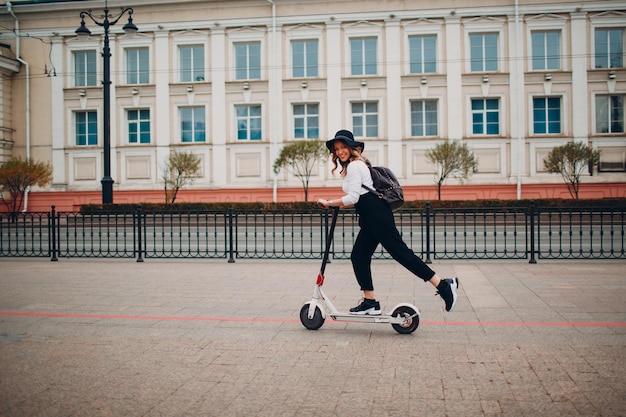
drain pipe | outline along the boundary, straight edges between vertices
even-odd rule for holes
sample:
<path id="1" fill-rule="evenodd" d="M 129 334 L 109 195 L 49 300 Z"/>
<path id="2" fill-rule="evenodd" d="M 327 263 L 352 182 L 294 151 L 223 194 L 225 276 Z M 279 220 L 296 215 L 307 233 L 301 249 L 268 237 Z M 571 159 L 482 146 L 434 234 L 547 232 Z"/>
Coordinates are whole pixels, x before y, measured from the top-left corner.
<path id="1" fill-rule="evenodd" d="M 29 64 L 20 57 L 20 43 L 19 20 L 13 12 L 11 2 L 7 0 L 6 5 L 8 11 L 13 17 L 15 21 L 16 51 L 16 60 L 24 65 L 26 74 L 25 95 L 25 134 L 26 144 L 25 148 L 26 152 L 26 160 L 30 159 L 30 115 L 30 73 Z M 29 189 L 25 190 L 23 213 L 28 210 L 28 197 Z"/>
<path id="2" fill-rule="evenodd" d="M 276 6 L 274 0 L 267 0 L 272 6 L 272 39 L 270 43 L 269 53 L 270 59 L 270 71 L 275 71 L 274 55 L 274 51 L 276 39 Z M 270 144 L 270 152 L 271 158 L 276 158 L 276 138 L 275 140 L 276 126 L 273 110 L 270 117 L 271 126 L 270 131 L 272 136 Z M 278 176 L 272 169 L 273 179 L 273 202 L 277 203 L 277 188 Z M 277 94 L 276 89 L 275 82 L 270 82 L 270 96 L 274 106 L 278 105 L 275 103 Z M 270 165 L 273 165 L 274 159 L 270 160 Z M 271 78 L 274 80 L 275 76 Z"/>

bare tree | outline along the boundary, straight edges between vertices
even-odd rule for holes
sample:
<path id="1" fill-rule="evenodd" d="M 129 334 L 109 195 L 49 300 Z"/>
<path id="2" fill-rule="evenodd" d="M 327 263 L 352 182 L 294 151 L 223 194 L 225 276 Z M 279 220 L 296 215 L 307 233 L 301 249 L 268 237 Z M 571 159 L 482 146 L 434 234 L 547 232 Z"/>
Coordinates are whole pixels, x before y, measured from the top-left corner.
<path id="1" fill-rule="evenodd" d="M 171 153 L 163 171 L 165 198 L 166 203 L 170 204 L 175 202 L 179 190 L 185 186 L 193 183 L 194 179 L 198 176 L 200 165 L 200 158 L 196 155 L 190 152 L 178 151 Z"/>
<path id="2" fill-rule="evenodd" d="M 293 175 L 300 179 L 304 190 L 304 200 L 308 202 L 308 188 L 310 177 L 316 165 L 322 161 L 327 152 L 323 142 L 318 140 L 303 140 L 288 144 L 283 147 L 279 156 L 275 161 L 273 167 L 275 173 L 278 174 L 282 168 L 290 167 L 293 171 Z"/>
<path id="3" fill-rule="evenodd" d="M 566 144 L 555 148 L 543 159 L 544 167 L 549 173 L 560 173 L 573 199 L 578 199 L 579 193 L 581 175 L 586 168 L 591 172 L 594 165 L 598 163 L 600 158 L 600 151 L 593 149 L 590 145 L 586 145 L 580 142 L 569 142 Z"/>
<path id="4" fill-rule="evenodd" d="M 438 199 L 441 200 L 441 187 L 446 178 L 450 176 L 455 176 L 464 179 L 468 179 L 469 175 L 476 172 L 478 162 L 473 152 L 468 148 L 467 144 L 460 145 L 458 141 L 450 141 L 446 141 L 437 145 L 426 152 L 426 157 L 436 166 L 436 175 L 435 179 L 437 184 Z"/>
<path id="5" fill-rule="evenodd" d="M 48 184 L 52 181 L 52 167 L 48 164 L 41 162 L 37 162 L 30 159 L 23 160 L 20 158 L 11 158 L 0 166 L 0 197 L 10 213 L 17 214 L 21 209 L 23 204 L 26 191 L 35 185 L 42 187 Z"/>

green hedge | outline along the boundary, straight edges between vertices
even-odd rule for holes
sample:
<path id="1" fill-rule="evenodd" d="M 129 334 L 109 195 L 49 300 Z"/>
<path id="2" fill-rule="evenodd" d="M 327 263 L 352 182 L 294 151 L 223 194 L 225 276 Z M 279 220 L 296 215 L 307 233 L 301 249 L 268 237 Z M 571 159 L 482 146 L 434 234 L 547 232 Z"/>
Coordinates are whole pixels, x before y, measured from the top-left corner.
<path id="1" fill-rule="evenodd" d="M 184 202 L 175 204 L 155 203 L 129 204 L 110 204 L 106 205 L 94 204 L 81 206 L 80 212 L 84 214 L 93 213 L 131 213 L 141 206 L 143 211 L 173 211 L 177 212 L 184 211 L 223 211 L 231 208 L 235 211 L 286 210 L 309 210 L 318 208 L 315 202 L 296 202 L 264 203 L 260 202 L 246 203 L 219 202 L 211 203 L 195 203 Z M 626 208 L 626 199 L 612 199 L 591 200 L 557 199 L 515 200 L 459 200 L 429 201 L 432 208 L 479 208 L 500 207 L 515 208 L 520 207 L 524 208 L 530 205 L 532 200 L 537 207 L 546 207 L 557 208 L 561 207 L 574 208 L 599 207 L 621 207 Z M 403 208 L 424 208 L 428 201 L 407 201 Z"/>

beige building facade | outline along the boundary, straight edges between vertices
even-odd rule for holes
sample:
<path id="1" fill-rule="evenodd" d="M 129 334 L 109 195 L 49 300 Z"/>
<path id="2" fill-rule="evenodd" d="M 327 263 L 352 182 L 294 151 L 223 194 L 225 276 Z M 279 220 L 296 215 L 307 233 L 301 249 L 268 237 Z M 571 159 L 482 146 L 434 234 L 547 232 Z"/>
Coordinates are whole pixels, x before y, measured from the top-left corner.
<path id="1" fill-rule="evenodd" d="M 560 176 L 545 172 L 542 161 L 552 148 L 573 141 L 588 143 L 602 152 L 601 162 L 584 182 L 598 184 L 626 183 L 626 139 L 624 130 L 626 13 L 625 1 L 463 1 L 242 0 L 212 1 L 109 0 L 107 7 L 113 20 L 123 7 L 133 7 L 132 18 L 139 30 L 133 37 L 122 32 L 128 13 L 110 28 L 111 66 L 111 171 L 115 191 L 147 192 L 162 189 L 162 169 L 172 151 L 190 151 L 201 158 L 201 173 L 192 186 L 196 190 L 272 189 L 275 201 L 281 189 L 300 187 L 300 181 L 288 172 L 273 173 L 272 165 L 283 145 L 299 140 L 326 140 L 345 127 L 366 143 L 365 155 L 374 163 L 390 166 L 405 186 L 433 185 L 434 168 L 424 154 L 444 139 L 467 143 L 478 159 L 478 171 L 466 183 L 485 188 L 515 185 L 519 199 L 528 184 L 563 184 Z M 102 21 L 103 1 L 16 1 L 0 6 L 0 95 L 0 162 L 11 156 L 29 157 L 53 164 L 53 182 L 47 191 L 80 193 L 100 190 L 103 167 L 103 29 L 88 18 L 84 20 L 92 35 L 82 40 L 74 33 L 81 23 L 80 12 L 89 10 Z M 330 164 L 324 161 L 312 175 L 310 187 L 337 187 L 340 181 L 330 174 Z"/>

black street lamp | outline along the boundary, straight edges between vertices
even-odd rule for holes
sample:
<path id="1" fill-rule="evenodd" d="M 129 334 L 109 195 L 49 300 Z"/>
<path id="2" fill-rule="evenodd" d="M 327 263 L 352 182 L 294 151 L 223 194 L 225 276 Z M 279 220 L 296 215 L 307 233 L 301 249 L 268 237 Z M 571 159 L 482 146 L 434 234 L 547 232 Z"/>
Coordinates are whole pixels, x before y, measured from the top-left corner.
<path id="1" fill-rule="evenodd" d="M 104 173 L 101 181 L 102 187 L 102 204 L 109 204 L 113 203 L 113 185 L 114 181 L 111 176 L 111 139 L 110 132 L 111 128 L 110 111 L 111 104 L 110 99 L 110 58 L 111 56 L 109 44 L 109 27 L 115 25 L 124 14 L 128 11 L 128 23 L 123 26 L 124 33 L 133 34 L 137 32 L 138 28 L 133 24 L 132 20 L 133 8 L 123 8 L 117 16 L 109 15 L 107 1 L 105 0 L 104 16 L 99 16 L 103 21 L 97 21 L 90 10 L 80 12 L 81 23 L 79 28 L 74 32 L 80 37 L 88 37 L 91 33 L 85 24 L 85 16 L 88 16 L 95 24 L 104 28 L 104 43 L 102 55 L 104 68 L 103 75 L 103 114 L 104 118 L 103 135 Z"/>

